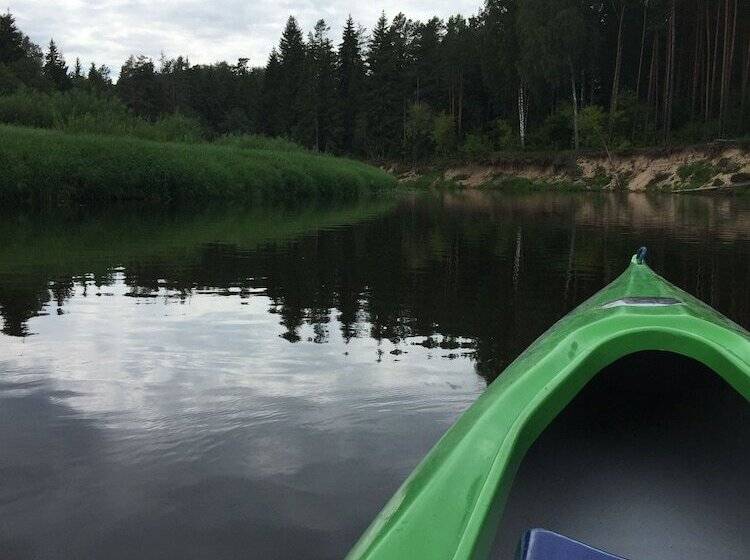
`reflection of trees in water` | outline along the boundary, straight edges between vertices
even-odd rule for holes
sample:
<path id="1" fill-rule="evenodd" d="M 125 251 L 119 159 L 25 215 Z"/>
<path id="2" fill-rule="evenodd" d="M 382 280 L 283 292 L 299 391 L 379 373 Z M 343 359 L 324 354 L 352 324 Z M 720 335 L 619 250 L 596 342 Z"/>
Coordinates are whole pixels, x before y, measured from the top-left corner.
<path id="1" fill-rule="evenodd" d="M 263 288 L 289 342 L 299 342 L 303 325 L 312 325 L 312 342 L 328 342 L 333 315 L 345 341 L 360 335 L 399 343 L 412 336 L 451 350 L 451 356 L 466 354 L 468 348 L 455 349 L 454 339 L 470 339 L 478 372 L 490 380 L 559 317 L 621 272 L 635 248 L 643 243 L 654 247 L 654 267 L 669 279 L 720 309 L 741 324 L 750 323 L 750 294 L 745 283 L 750 271 L 750 230 L 733 232 L 725 223 L 718 240 L 699 212 L 675 209 L 686 203 L 637 201 L 635 208 L 667 206 L 674 212 L 660 220 L 628 217 L 634 203 L 614 197 L 487 197 L 472 193 L 405 202 L 398 210 L 380 218 L 279 243 L 262 243 L 248 250 L 236 244 L 210 243 L 150 258 L 134 255 L 124 262 L 123 276 L 132 296 L 149 296 L 166 287 L 179 298 L 204 289 L 241 298 L 252 297 L 250 290 Z M 26 322 L 53 300 L 62 306 L 76 284 L 89 283 L 88 295 L 113 282 L 111 268 L 93 269 L 81 263 L 64 275 L 58 268 L 45 272 L 44 267 L 0 281 L 0 302 L 6 335 L 27 335 Z M 696 221 L 696 235 L 687 235 L 691 221 Z M 595 218 L 597 210 L 612 220 Z M 88 281 L 78 276 L 86 270 Z"/>

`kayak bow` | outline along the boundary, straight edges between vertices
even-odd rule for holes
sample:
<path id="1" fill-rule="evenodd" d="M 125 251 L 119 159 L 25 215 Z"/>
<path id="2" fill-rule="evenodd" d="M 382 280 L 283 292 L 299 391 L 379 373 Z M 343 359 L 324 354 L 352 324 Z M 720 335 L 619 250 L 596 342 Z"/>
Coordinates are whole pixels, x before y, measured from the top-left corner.
<path id="1" fill-rule="evenodd" d="M 667 282 L 648 267 L 640 250 L 622 275 L 555 324 L 514 361 L 446 433 L 385 506 L 348 555 L 349 559 L 454 559 L 487 558 L 513 479 L 526 451 L 546 427 L 599 371 L 628 354 L 651 350 L 671 352 L 691 358 L 711 368 L 746 399 L 750 400 L 750 334 L 699 300 Z"/>

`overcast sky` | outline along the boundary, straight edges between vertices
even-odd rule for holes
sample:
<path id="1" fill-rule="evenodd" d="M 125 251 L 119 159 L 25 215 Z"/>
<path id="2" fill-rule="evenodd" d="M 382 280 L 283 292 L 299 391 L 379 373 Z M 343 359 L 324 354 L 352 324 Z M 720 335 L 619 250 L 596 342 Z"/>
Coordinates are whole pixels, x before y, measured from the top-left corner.
<path id="1" fill-rule="evenodd" d="M 143 54 L 157 59 L 162 51 L 169 57 L 186 54 L 192 63 L 208 63 L 224 60 L 234 62 L 241 57 L 248 57 L 252 66 L 264 65 L 272 47 L 277 44 L 288 15 L 295 15 L 306 34 L 318 19 L 324 18 L 331 28 L 331 37 L 338 43 L 341 27 L 350 12 L 355 21 L 371 30 L 383 9 L 390 20 L 400 10 L 413 19 L 426 19 L 434 15 L 445 17 L 458 12 L 468 17 L 477 11 L 482 0 L 305 0 L 5 0 L 5 4 L 16 18 L 18 25 L 31 39 L 45 48 L 52 36 L 71 67 L 78 56 L 85 68 L 92 62 L 109 65 L 115 75 L 129 54 Z"/>

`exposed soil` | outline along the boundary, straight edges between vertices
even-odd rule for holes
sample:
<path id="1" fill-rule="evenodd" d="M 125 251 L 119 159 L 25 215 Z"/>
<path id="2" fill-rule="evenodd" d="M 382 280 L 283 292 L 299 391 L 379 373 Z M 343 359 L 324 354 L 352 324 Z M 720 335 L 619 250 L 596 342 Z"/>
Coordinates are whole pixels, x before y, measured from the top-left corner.
<path id="1" fill-rule="evenodd" d="M 532 153 L 516 154 L 496 154 L 479 163 L 448 163 L 437 166 L 408 167 L 393 165 L 389 168 L 405 184 L 418 182 L 429 185 L 448 184 L 468 188 L 499 188 L 519 186 L 596 190 L 664 191 L 671 192 L 726 191 L 750 187 L 750 146 L 724 142 L 698 146 L 637 150 L 619 153 L 592 152 L 549 154 Z"/>

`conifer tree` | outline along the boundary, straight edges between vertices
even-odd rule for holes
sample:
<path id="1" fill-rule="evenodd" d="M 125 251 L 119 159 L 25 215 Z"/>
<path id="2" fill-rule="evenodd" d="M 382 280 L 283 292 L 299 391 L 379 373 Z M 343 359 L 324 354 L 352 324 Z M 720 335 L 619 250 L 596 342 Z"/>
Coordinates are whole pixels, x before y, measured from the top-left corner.
<path id="1" fill-rule="evenodd" d="M 85 77 L 83 74 L 82 68 L 79 57 L 76 57 L 74 68 L 70 76 L 71 85 L 75 88 L 79 88 L 83 86 L 85 82 Z"/>
<path id="2" fill-rule="evenodd" d="M 59 90 L 66 90 L 70 85 L 70 78 L 68 75 L 68 68 L 62 55 L 59 51 L 53 39 L 51 39 L 49 45 L 48 50 L 44 58 L 43 74 L 53 87 Z"/>
<path id="3" fill-rule="evenodd" d="M 362 111 L 363 99 L 364 63 L 361 50 L 362 32 L 356 28 L 353 19 L 349 16 L 345 25 L 342 36 L 342 41 L 339 47 L 337 72 L 338 94 L 337 102 L 340 109 L 341 129 L 340 147 L 345 151 L 352 153 L 362 148 L 355 143 L 358 118 Z"/>
<path id="4" fill-rule="evenodd" d="M 279 98 L 279 94 L 282 86 L 282 74 L 278 51 L 274 48 L 271 52 L 264 72 L 260 103 L 261 113 L 259 117 L 260 128 L 263 133 L 272 136 L 281 135 L 285 132 L 282 129 L 282 105 Z"/>
<path id="5" fill-rule="evenodd" d="M 279 50 L 280 87 L 278 94 L 281 111 L 279 112 L 281 133 L 287 136 L 291 136 L 294 128 L 300 120 L 303 100 L 301 95 L 305 81 L 305 62 L 306 54 L 302 34 L 295 18 L 290 15 L 280 41 Z"/>
<path id="6" fill-rule="evenodd" d="M 98 93 L 103 93 L 109 90 L 112 86 L 112 82 L 110 77 L 111 73 L 110 69 L 104 65 L 96 66 L 94 62 L 92 62 L 87 75 L 87 84 L 90 89 Z"/>
<path id="7" fill-rule="evenodd" d="M 315 28 L 308 41 L 308 64 L 307 75 L 310 99 L 308 114 L 312 121 L 311 145 L 317 150 L 331 151 L 336 144 L 335 139 L 338 129 L 339 119 L 337 103 L 336 72 L 336 58 L 331 41 L 328 37 L 328 27 L 322 18 L 316 24 Z"/>
<path id="8" fill-rule="evenodd" d="M 24 45 L 24 35 L 16 26 L 14 17 L 9 13 L 0 15 L 0 63 L 8 65 L 26 56 Z"/>

